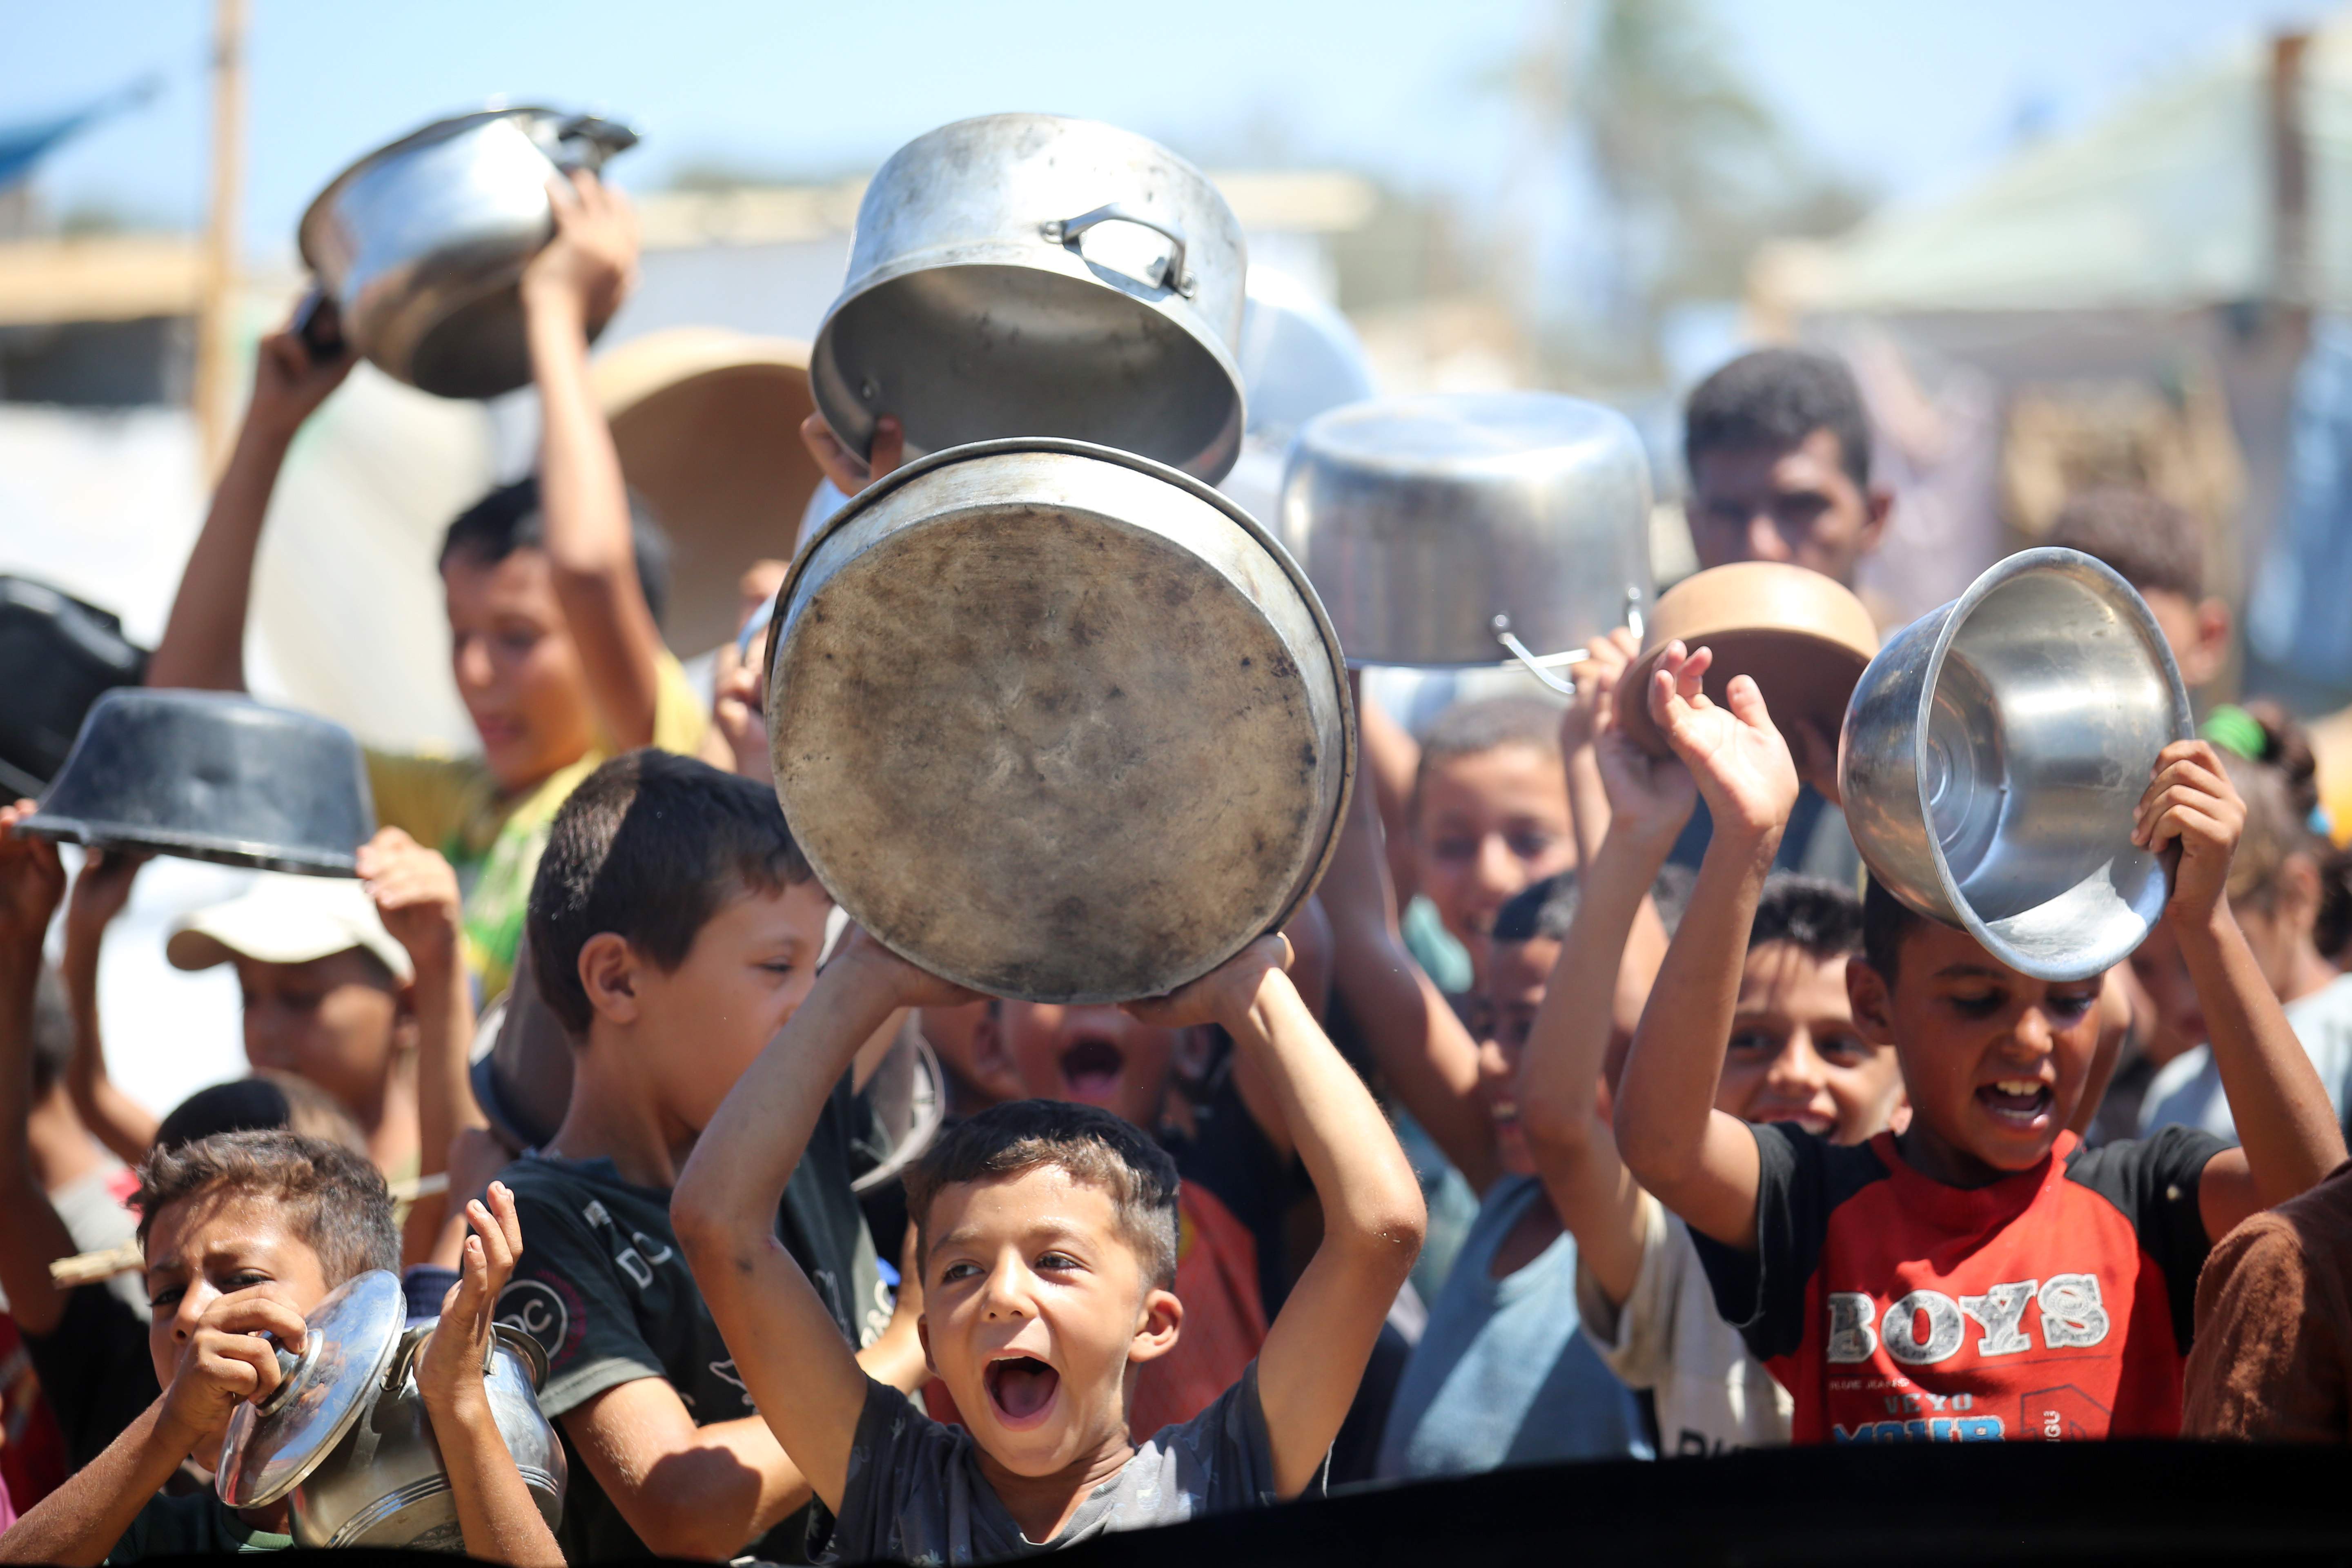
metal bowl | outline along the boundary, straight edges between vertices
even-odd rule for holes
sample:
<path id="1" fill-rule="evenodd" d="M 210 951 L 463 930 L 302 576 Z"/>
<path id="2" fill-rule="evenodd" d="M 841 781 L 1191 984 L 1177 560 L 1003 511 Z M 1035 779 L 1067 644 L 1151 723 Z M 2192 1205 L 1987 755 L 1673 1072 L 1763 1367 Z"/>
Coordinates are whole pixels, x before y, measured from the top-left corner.
<path id="1" fill-rule="evenodd" d="M 1502 635 L 1551 663 L 1621 624 L 1652 595 L 1647 530 L 1652 500 L 1648 460 L 1633 425 L 1611 408 L 1553 393 L 1523 392 L 1376 400 L 1337 408 L 1307 422 L 1294 444 L 1282 490 L 1279 532 L 1324 601 L 1351 664 L 1450 667 L 1507 663 L 1515 653 Z"/>
<path id="2" fill-rule="evenodd" d="M 2136 809 L 2163 746 L 2193 734 L 2189 701 L 2167 642 L 2139 595 L 2113 570 L 2076 551 L 2041 548 L 2013 555 L 1981 575 L 1962 596 L 1902 630 L 1868 666 L 1848 706 L 1841 736 L 1840 779 L 1847 824 L 1874 877 L 1916 912 L 1964 928 L 2000 961 L 2035 979 L 2074 980 L 2100 973 L 2131 953 L 2160 916 L 2168 892 L 2162 863 L 2129 842 Z"/>
<path id="3" fill-rule="evenodd" d="M 1241 226 L 1215 186 L 1192 164 L 1148 139 L 1104 123 L 1045 114 L 1006 113 L 958 121 L 926 133 L 891 154 L 861 198 L 845 288 L 819 327 L 810 368 L 814 398 L 830 426 L 853 450 L 866 451 L 878 416 L 900 419 L 910 457 L 968 443 L 1034 435 L 1075 438 L 1138 453 L 1213 482 L 1233 465 L 1243 434 L 1243 386 L 1231 347 L 1241 327 L 1246 260 Z"/>
<path id="4" fill-rule="evenodd" d="M 327 720 L 228 693 L 122 687 L 107 692 L 93 705 L 61 770 L 23 832 L 86 845 L 143 849 L 178 857 L 311 875 L 355 877 L 355 850 L 374 833 L 374 813 L 360 746 L 349 731 Z"/>
<path id="5" fill-rule="evenodd" d="M 1310 893 L 1333 849 L 1355 763 L 1356 736 L 1336 638 L 1298 568 L 1248 515 L 1204 483 L 1125 452 L 1044 437 L 955 447 L 899 470 L 858 494 L 803 549 L 781 591 L 768 653 L 766 710 L 777 790 L 796 839 L 834 899 L 879 941 L 932 972 L 996 995 L 1059 1002 L 1113 1002 L 1172 991 L 1285 922 Z"/>

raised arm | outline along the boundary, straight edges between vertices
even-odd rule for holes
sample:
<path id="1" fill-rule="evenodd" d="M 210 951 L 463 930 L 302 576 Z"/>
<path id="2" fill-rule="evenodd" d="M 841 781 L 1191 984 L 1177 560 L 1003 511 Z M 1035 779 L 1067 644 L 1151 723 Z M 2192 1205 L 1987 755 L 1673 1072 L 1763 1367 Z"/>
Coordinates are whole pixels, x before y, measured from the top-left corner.
<path id="1" fill-rule="evenodd" d="M 145 857 L 116 850 L 92 849 L 75 880 L 66 913 L 60 977 L 66 994 L 73 1039 L 66 1074 L 68 1094 L 82 1122 L 109 1152 L 133 1167 L 144 1158 L 154 1140 L 159 1120 L 122 1092 L 113 1082 L 107 1069 L 99 1005 L 99 965 L 105 931 L 128 901 L 134 879 Z"/>
<path id="2" fill-rule="evenodd" d="M 1444 996 L 1406 951 L 1400 931 L 1396 900 L 1381 848 L 1381 828 L 1373 794 L 1360 779 L 1336 854 L 1318 893 L 1330 922 L 1333 943 L 1333 989 L 1388 1087 L 1475 1190 L 1483 1193 L 1500 1173 L 1492 1121 L 1478 1096 L 1477 1047 Z"/>
<path id="3" fill-rule="evenodd" d="M 33 1015 L 46 929 L 64 892 L 65 878 L 54 844 L 17 835 L 14 826 L 35 810 L 32 801 L 0 808 L 0 1284 L 17 1325 L 27 1334 L 45 1335 L 55 1330 L 65 1310 L 66 1295 L 52 1285 L 47 1264 L 79 1250 L 34 1173 L 27 1136 L 31 1093 Z"/>
<path id="4" fill-rule="evenodd" d="M 1271 1447 L 1276 1495 L 1294 1498 L 1314 1480 L 1358 1391 L 1365 1366 L 1391 1305 L 1419 1254 L 1426 1221 L 1421 1192 L 1400 1146 L 1369 1091 L 1319 1029 L 1286 973 L 1289 944 L 1278 935 L 1263 938 L 1215 972 L 1169 997 L 1128 1006 L 1139 1019 L 1168 1027 L 1215 1021 L 1228 1029 L 1238 1049 L 1260 1061 L 1321 1203 L 1324 1230 L 1316 1252 L 1271 1326 L 1258 1357 L 1258 1388 Z"/>
<path id="5" fill-rule="evenodd" d="M 2297 1039 L 2234 918 L 2225 892 L 2230 863 L 2244 827 L 2245 808 L 2209 742 L 2176 742 L 2161 752 L 2136 817 L 2134 841 L 2158 853 L 2177 847 L 2178 861 L 2164 918 L 2172 923 L 2208 1026 L 2210 1046 L 2242 1144 L 2209 1161 L 2200 1183 L 2200 1208 L 2209 1237 L 2217 1240 L 2250 1215 L 2311 1187 L 2346 1157 L 2343 1134 L 2309 1057 Z"/>
<path id="6" fill-rule="evenodd" d="M 653 742 L 662 641 L 638 580 L 625 485 L 611 433 L 588 380 L 588 324 L 609 316 L 633 282 L 637 250 L 636 224 L 625 197 L 583 170 L 553 190 L 557 236 L 526 268 L 520 288 L 542 426 L 540 478 L 544 543 L 553 572 L 554 585 L 600 715 L 617 750 L 632 749 Z"/>
<path id="7" fill-rule="evenodd" d="M 243 655 L 254 563 L 269 500 L 288 450 L 299 426 L 349 374 L 356 357 L 348 352 L 326 363 L 313 363 L 308 346 L 289 328 L 264 339 L 258 346 L 251 400 L 173 603 L 161 643 L 151 658 L 145 679 L 149 686 L 242 690 L 246 686 Z"/>
<path id="8" fill-rule="evenodd" d="M 1652 989 L 1617 1092 L 1614 1128 L 1620 1153 L 1636 1179 L 1694 1228 L 1726 1245 L 1753 1249 L 1759 1164 L 1752 1135 L 1739 1121 L 1713 1109 L 1754 912 L 1799 788 L 1794 764 L 1751 679 L 1734 679 L 1725 706 L 1715 705 L 1700 689 L 1708 650 L 1689 654 L 1672 643 L 1649 694 L 1652 712 L 1710 806 L 1714 829 L 1685 913 Z"/>
<path id="9" fill-rule="evenodd" d="M 735 1085 L 701 1136 L 673 1193 L 671 1216 L 682 1249 L 751 1397 L 771 1432 L 827 1508 L 838 1509 L 845 1484 L 850 1450 L 865 1404 L 868 1373 L 854 1355 L 804 1273 L 776 1235 L 775 1217 L 788 1180 L 805 1149 L 830 1092 L 863 1046 L 900 1006 L 955 1005 L 974 999 L 970 994 L 924 974 L 858 931 L 852 931 L 820 975 L 808 998 Z"/>
<path id="10" fill-rule="evenodd" d="M 1579 1256 L 1610 1300 L 1622 1302 L 1632 1292 L 1642 1254 L 1640 1191 L 1618 1155 L 1613 1131 L 1597 1114 L 1598 1084 L 1612 1025 L 1614 1008 L 1605 1005 L 1633 964 L 1642 966 L 1638 983 L 1647 986 L 1661 955 L 1629 952 L 1629 936 L 1644 920 L 1664 943 L 1648 892 L 1690 813 L 1696 795 L 1688 773 L 1676 759 L 1651 759 L 1615 729 L 1610 693 L 1622 665 L 1597 661 L 1579 671 L 1579 701 L 1597 703 L 1596 732 L 1584 744 L 1595 783 L 1606 791 L 1607 829 L 1584 857 L 1576 910 L 1530 1033 L 1517 1094 L 1522 1126 L 1546 1189 L 1563 1224 L 1577 1239 Z M 1576 812 L 1581 838 L 1586 811 Z"/>

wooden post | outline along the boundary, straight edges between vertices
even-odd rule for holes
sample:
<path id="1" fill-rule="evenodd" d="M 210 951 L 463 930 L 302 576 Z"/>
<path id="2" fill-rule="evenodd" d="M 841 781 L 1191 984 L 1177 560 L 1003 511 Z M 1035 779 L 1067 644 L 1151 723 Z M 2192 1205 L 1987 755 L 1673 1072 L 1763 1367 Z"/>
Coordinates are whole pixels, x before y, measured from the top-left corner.
<path id="1" fill-rule="evenodd" d="M 205 238 L 194 396 L 203 480 L 207 487 L 218 477 L 236 423 L 234 346 L 235 313 L 238 297 L 237 234 L 241 205 L 243 141 L 244 51 L 248 0 L 215 0 L 210 201 Z"/>

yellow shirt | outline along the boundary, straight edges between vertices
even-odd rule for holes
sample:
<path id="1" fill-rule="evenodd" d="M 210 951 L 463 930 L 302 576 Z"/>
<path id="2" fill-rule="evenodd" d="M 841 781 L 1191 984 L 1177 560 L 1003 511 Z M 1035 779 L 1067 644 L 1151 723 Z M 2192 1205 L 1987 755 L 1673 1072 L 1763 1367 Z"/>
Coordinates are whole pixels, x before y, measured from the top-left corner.
<path id="1" fill-rule="evenodd" d="M 401 827 L 420 843 L 438 849 L 456 867 L 464 900 L 463 941 L 468 967 L 480 982 L 480 1005 L 485 1007 L 507 992 L 524 930 L 529 893 L 553 816 L 572 790 L 612 754 L 608 742 L 520 794 L 503 796 L 481 758 L 367 751 L 369 780 L 380 825 Z M 665 651 L 659 660 L 653 744 L 665 751 L 692 756 L 701 743 L 707 721 L 703 705 L 676 658 Z"/>

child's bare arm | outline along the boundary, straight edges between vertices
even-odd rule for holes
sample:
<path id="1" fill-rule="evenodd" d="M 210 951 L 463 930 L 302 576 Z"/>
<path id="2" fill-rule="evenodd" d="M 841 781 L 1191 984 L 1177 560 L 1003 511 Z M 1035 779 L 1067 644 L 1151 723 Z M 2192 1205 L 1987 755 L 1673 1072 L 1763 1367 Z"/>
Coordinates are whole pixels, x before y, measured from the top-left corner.
<path id="1" fill-rule="evenodd" d="M 46 929 L 64 890 L 64 876 L 55 845 L 16 834 L 14 825 L 35 809 L 31 801 L 0 809 L 0 1284 L 19 1329 L 41 1336 L 56 1330 L 68 1299 L 51 1284 L 48 1263 L 79 1251 L 34 1172 L 26 1131 L 31 1104 L 33 1016 Z"/>
<path id="2" fill-rule="evenodd" d="M 161 1397 L 90 1461 L 0 1535 L 0 1563 L 50 1563 L 79 1568 L 102 1563 L 148 1501 L 177 1472 L 181 1458 L 158 1434 L 164 1409 Z"/>
<path id="3" fill-rule="evenodd" d="M 1754 1248 L 1759 1163 L 1752 1134 L 1736 1119 L 1717 1111 L 1713 1106 L 1755 910 L 1799 788 L 1794 764 L 1752 680 L 1738 677 L 1728 690 L 1728 707 L 1716 706 L 1700 690 L 1708 651 L 1685 656 L 1679 644 L 1672 644 L 1649 694 L 1651 710 L 1710 805 L 1714 830 L 1687 907 L 1650 994 L 1619 1087 L 1613 1122 L 1619 1151 L 1634 1177 L 1694 1228 L 1729 1247 Z"/>
<path id="4" fill-rule="evenodd" d="M 1318 1249 L 1276 1317 L 1259 1352 L 1257 1384 L 1272 1450 L 1277 1496 L 1295 1497 L 1314 1480 L 1357 1393 L 1361 1375 L 1391 1304 L 1418 1256 L 1426 1220 L 1418 1184 L 1376 1102 L 1318 1026 L 1286 973 L 1288 943 L 1278 935 L 1262 939 L 1217 971 L 1166 998 L 1129 1005 L 1138 1017 L 1167 1027 L 1217 1021 L 1233 1036 L 1237 1048 L 1261 1060 L 1322 1205 L 1324 1231 Z"/>
<path id="5" fill-rule="evenodd" d="M 460 1265 L 460 1280 L 445 1296 L 438 1321 L 417 1358 L 417 1384 L 446 1468 L 467 1553 L 474 1558 L 516 1565 L 539 1564 L 560 1568 L 563 1556 L 512 1459 L 489 1404 L 483 1365 L 492 1339 L 495 1305 L 524 1245 L 511 1192 L 501 1184 L 490 1184 L 488 1203 L 469 1202 L 466 1215 L 475 1233 L 466 1240 Z"/>
<path id="6" fill-rule="evenodd" d="M 775 1215 L 788 1180 L 806 1146 L 828 1096 L 859 1048 L 898 1007 L 970 1002 L 971 994 L 925 974 L 855 931 L 822 973 L 809 997 L 736 1084 L 701 1137 L 673 1194 L 671 1216 L 686 1258 L 751 1396 L 771 1431 L 827 1507 L 839 1508 L 851 1447 L 865 1404 L 867 1377 L 800 1267 L 775 1235 Z"/>
<path id="7" fill-rule="evenodd" d="M 626 490 L 616 449 L 588 379 L 588 325 L 610 314 L 633 281 L 637 248 L 635 223 L 625 197 L 583 170 L 552 189 L 557 235 L 523 273 L 521 294 L 542 423 L 540 478 L 544 541 L 557 594 L 601 717 L 616 746 L 624 751 L 652 742 L 662 640 L 644 597 L 636 569 Z"/>
<path id="8" fill-rule="evenodd" d="M 2237 925 L 2225 893 L 2230 863 L 2244 826 L 2245 809 L 2210 742 L 2177 742 L 2159 753 L 2154 777 L 2138 807 L 2133 839 L 2154 851 L 2178 847 L 2179 859 L 2164 918 L 2172 922 L 2207 1022 L 2210 1048 L 2242 1146 L 2209 1161 L 2200 1182 L 2200 1208 L 2209 1237 L 2218 1239 L 2245 1218 L 2307 1189 L 2345 1158 L 2344 1137 L 2318 1078 Z"/>
<path id="9" fill-rule="evenodd" d="M 254 561 L 272 492 L 289 447 L 300 426 L 341 382 L 357 360 L 350 351 L 325 363 L 314 363 L 303 341 L 289 327 L 264 339 L 257 347 L 252 398 L 200 533 L 186 564 L 160 643 L 151 658 L 144 681 L 150 686 L 244 690 L 243 652 Z"/>
<path id="10" fill-rule="evenodd" d="M 117 849 L 92 849 L 75 880 L 66 910 L 60 978 L 66 995 L 73 1039 L 64 1079 L 78 1116 L 94 1137 L 119 1159 L 134 1167 L 147 1154 L 159 1125 L 158 1119 L 122 1092 L 107 1069 L 99 1004 L 99 963 L 105 931 L 127 903 L 135 876 L 147 857 Z"/>

